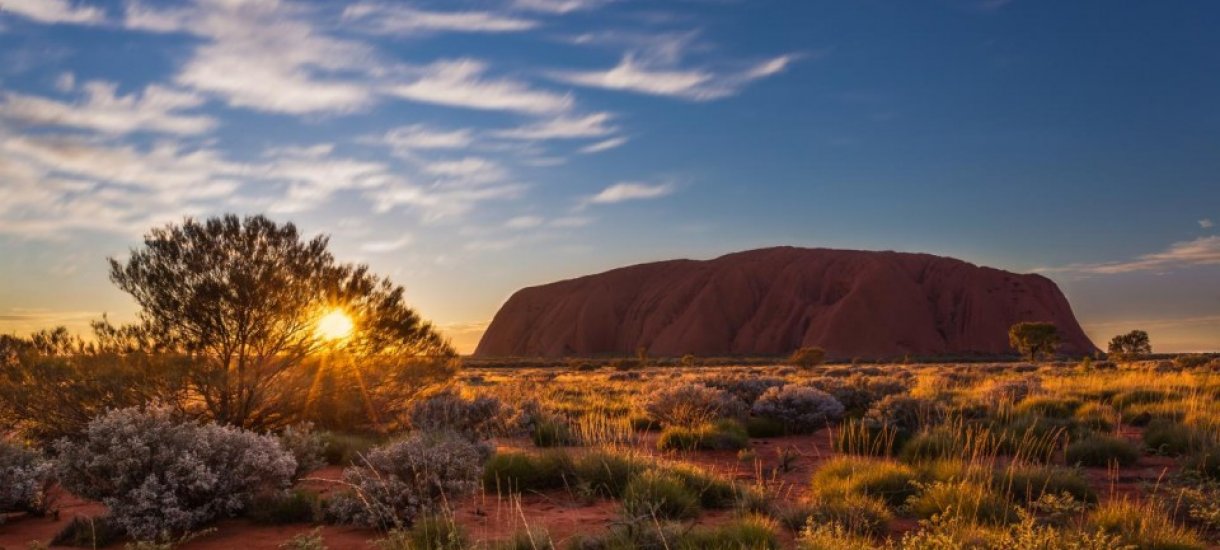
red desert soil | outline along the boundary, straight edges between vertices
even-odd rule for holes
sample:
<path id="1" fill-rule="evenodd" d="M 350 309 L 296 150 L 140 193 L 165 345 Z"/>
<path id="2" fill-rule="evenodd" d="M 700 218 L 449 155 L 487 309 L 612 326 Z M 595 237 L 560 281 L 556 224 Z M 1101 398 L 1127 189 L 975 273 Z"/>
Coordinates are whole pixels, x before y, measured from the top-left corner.
<path id="1" fill-rule="evenodd" d="M 653 356 L 783 355 L 803 346 L 821 346 L 833 358 L 901 357 L 905 355 L 1009 354 L 1008 327 L 1022 321 L 1053 321 L 1062 335 L 1062 353 L 1089 354 L 1097 349 L 1080 328 L 1064 295 L 1051 280 L 1036 274 L 1021 275 L 927 254 L 779 247 L 731 254 L 707 261 L 677 260 L 635 265 L 592 275 L 519 290 L 500 308 L 476 349 L 475 356 L 558 357 L 634 353 L 641 347 Z"/>
<path id="2" fill-rule="evenodd" d="M 575 535 L 596 535 L 610 528 L 620 518 L 621 502 L 609 500 L 583 501 L 561 490 L 539 494 L 530 493 L 515 497 L 484 492 L 454 504 L 454 515 L 473 541 L 503 540 L 526 527 L 542 528 L 561 546 Z M 829 430 L 823 430 L 811 435 L 751 440 L 755 461 L 743 463 L 734 451 L 707 451 L 661 455 L 655 451 L 655 435 L 650 434 L 639 441 L 638 450 L 702 467 L 745 483 L 756 483 L 760 478 L 781 501 L 797 502 L 807 494 L 809 478 L 820 463 L 832 457 Z M 264 526 L 239 519 L 220 521 L 213 532 L 180 547 L 186 550 L 273 549 L 296 535 L 313 531 L 313 525 Z M 104 506 L 60 493 L 58 518 L 16 518 L 0 527 L 0 550 L 25 548 L 30 541 L 47 542 L 75 516 L 94 517 L 105 512 Z M 1104 468 L 1088 469 L 1086 473 L 1103 498 L 1137 498 L 1142 484 L 1154 482 L 1176 467 L 1173 460 L 1160 457 L 1144 457 L 1134 466 L 1115 473 Z M 326 525 L 319 531 L 330 549 L 367 549 L 381 534 L 371 529 Z M 299 486 L 325 494 L 337 490 L 342 469 L 328 467 L 313 473 Z M 733 511 L 710 510 L 703 513 L 696 523 L 713 526 L 733 518 Z M 779 449 L 794 452 L 798 457 L 787 472 L 777 471 Z M 526 441 L 500 441 L 500 450 L 529 450 L 534 448 Z M 893 533 L 900 534 L 916 527 L 915 520 L 899 519 L 890 526 Z M 793 545 L 792 533 L 781 534 L 785 548 Z M 1138 430 L 1122 435 L 1138 439 Z M 579 447 L 571 452 L 584 452 Z"/>

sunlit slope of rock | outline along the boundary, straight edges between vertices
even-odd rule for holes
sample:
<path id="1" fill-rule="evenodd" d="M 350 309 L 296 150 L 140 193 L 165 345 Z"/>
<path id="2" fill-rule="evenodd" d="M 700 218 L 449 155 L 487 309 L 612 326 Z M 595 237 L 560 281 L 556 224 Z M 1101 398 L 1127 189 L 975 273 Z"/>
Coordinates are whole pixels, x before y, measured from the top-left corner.
<path id="1" fill-rule="evenodd" d="M 1012 353 L 1007 338 L 1008 327 L 1019 321 L 1048 321 L 1057 324 L 1063 341 L 1061 352 L 1086 354 L 1096 349 L 1078 324 L 1065 297 L 1052 281 L 1039 275 L 1021 275 L 927 254 L 780 247 L 736 253 L 705 261 L 675 260 L 630 266 L 597 274 L 519 290 L 498 311 L 476 350 L 476 356 L 531 356 L 552 357 L 634 353 L 641 346 L 654 356 L 782 355 L 802 346 L 819 346 L 837 358 Z"/>

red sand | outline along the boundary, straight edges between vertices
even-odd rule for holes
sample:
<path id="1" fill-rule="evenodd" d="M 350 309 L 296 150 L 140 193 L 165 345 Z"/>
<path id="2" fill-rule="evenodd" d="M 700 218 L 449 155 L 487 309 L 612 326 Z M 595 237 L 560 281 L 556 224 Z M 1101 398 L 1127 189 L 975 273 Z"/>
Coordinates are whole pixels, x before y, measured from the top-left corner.
<path id="1" fill-rule="evenodd" d="M 455 517 L 474 541 L 502 540 L 527 527 L 544 529 L 560 546 L 577 534 L 595 535 L 604 532 L 620 519 L 621 503 L 610 500 L 582 501 L 562 490 L 511 496 L 482 493 L 454 504 Z M 747 483 L 762 481 L 780 501 L 797 502 L 807 494 L 810 476 L 820 463 L 833 456 L 828 431 L 824 430 L 811 435 L 751 440 L 754 461 L 742 462 L 734 451 L 703 451 L 663 454 L 655 451 L 655 434 L 641 439 L 639 450 L 673 460 L 694 464 Z M 264 526 L 240 519 L 217 522 L 215 531 L 182 546 L 185 550 L 272 549 L 299 534 L 312 532 L 318 525 Z M 59 518 L 16 518 L 0 527 L 0 550 L 24 548 L 31 541 L 47 542 L 75 516 L 97 516 L 105 512 L 102 505 L 59 493 Z M 1115 472 L 1102 468 L 1087 469 L 1086 474 L 1104 498 L 1138 498 L 1141 485 L 1155 481 L 1177 466 L 1172 459 L 1161 457 L 1143 457 L 1135 466 Z M 320 527 L 320 533 L 330 549 L 367 549 L 381 534 L 371 529 L 329 525 Z M 326 494 L 341 487 L 329 481 L 340 478 L 341 469 L 329 467 L 313 473 L 299 486 Z M 710 510 L 700 515 L 697 524 L 713 525 L 732 519 L 734 511 Z M 778 472 L 778 449 L 788 449 L 798 456 L 788 471 Z M 890 530 L 897 535 L 917 526 L 915 520 L 897 519 Z M 501 441 L 501 449 L 532 449 L 527 441 Z M 792 544 L 792 533 L 782 534 L 785 545 Z M 1138 430 L 1122 434 L 1134 439 L 1139 437 Z"/>

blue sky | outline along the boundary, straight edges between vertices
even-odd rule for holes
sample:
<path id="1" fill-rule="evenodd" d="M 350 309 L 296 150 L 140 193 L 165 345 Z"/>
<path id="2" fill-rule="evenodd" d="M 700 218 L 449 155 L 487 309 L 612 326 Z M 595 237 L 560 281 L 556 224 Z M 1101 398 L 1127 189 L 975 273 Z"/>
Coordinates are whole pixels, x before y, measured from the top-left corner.
<path id="1" fill-rule="evenodd" d="M 190 215 L 260 212 L 329 235 L 340 259 L 364 262 L 407 287 L 410 300 L 468 350 L 499 305 L 514 289 L 631 263 L 677 257 L 706 258 L 741 249 L 781 244 L 932 252 L 1017 271 L 1040 271 L 1059 282 L 1095 342 L 1131 328 L 1146 328 L 1159 351 L 1220 349 L 1220 163 L 1220 5 L 1210 2 L 976 0 L 827 2 L 795 1 L 494 0 L 430 2 L 144 1 L 2 0 L 0 15 L 0 332 L 22 332 L 56 323 L 77 327 L 102 313 L 129 320 L 135 308 L 106 278 L 105 257 L 123 255 L 147 228 Z"/>

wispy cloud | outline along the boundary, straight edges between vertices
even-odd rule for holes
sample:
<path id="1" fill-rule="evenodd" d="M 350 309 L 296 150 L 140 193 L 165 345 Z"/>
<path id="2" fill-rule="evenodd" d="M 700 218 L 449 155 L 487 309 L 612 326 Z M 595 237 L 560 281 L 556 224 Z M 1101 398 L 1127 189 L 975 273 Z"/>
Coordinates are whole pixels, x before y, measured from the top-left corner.
<path id="1" fill-rule="evenodd" d="M 467 58 L 439 61 L 414 70 L 414 76 L 407 78 L 405 82 L 388 86 L 385 91 L 389 94 L 400 98 L 427 103 L 474 109 L 508 111 L 530 114 L 548 114 L 566 111 L 575 103 L 571 96 L 533 88 L 523 82 L 508 78 L 486 76 L 488 66 L 484 62 Z"/>
<path id="2" fill-rule="evenodd" d="M 401 35 L 433 31 L 497 33 L 502 32 L 518 32 L 532 29 L 538 26 L 537 21 L 514 16 L 484 11 L 458 11 L 446 12 L 422 10 L 403 5 L 367 2 L 363 2 L 345 7 L 342 17 L 347 22 L 359 23 L 362 30 L 378 34 Z"/>
<path id="3" fill-rule="evenodd" d="M 185 8 L 151 9 L 135 2 L 128 4 L 124 24 L 129 28 L 154 32 L 184 32 L 204 38 L 175 76 L 175 81 L 181 85 L 222 98 L 232 106 L 282 113 L 350 112 L 367 107 L 375 100 L 373 87 L 364 75 L 374 64 L 372 50 L 365 44 L 328 35 L 315 27 L 304 8 L 283 3 L 235 0 L 226 2 L 197 2 Z"/>
<path id="4" fill-rule="evenodd" d="M 26 124 L 80 128 L 110 134 L 123 134 L 140 131 L 159 132 L 184 135 L 205 133 L 216 126 L 216 120 L 209 116 L 184 114 L 179 111 L 203 105 L 204 99 L 196 94 L 150 85 L 139 95 L 116 96 L 116 84 L 100 81 L 94 81 L 83 85 L 84 101 L 75 103 L 67 103 L 36 96 L 9 93 L 0 100 L 0 117 Z M 71 88 L 70 83 L 60 82 L 67 87 Z"/>
<path id="5" fill-rule="evenodd" d="M 1046 268 L 1039 270 L 1046 272 L 1061 272 L 1087 274 L 1116 274 L 1147 271 L 1158 271 L 1195 266 L 1220 265 L 1220 236 L 1207 236 L 1188 241 L 1173 243 L 1164 251 L 1142 255 L 1132 260 L 1127 261 L 1086 264 L 1076 264 L 1055 268 Z"/>
<path id="6" fill-rule="evenodd" d="M 494 135 L 505 138 L 527 140 L 540 140 L 590 138 L 602 137 L 615 132 L 617 128 L 609 123 L 613 118 L 610 113 L 600 112 L 582 116 L 561 116 L 516 128 L 494 132 Z"/>
<path id="7" fill-rule="evenodd" d="M 589 10 L 597 8 L 609 3 L 612 0 L 514 0 L 512 6 L 517 9 L 549 13 L 554 14 L 564 14 L 577 11 Z"/>
<path id="8" fill-rule="evenodd" d="M 726 73 L 702 69 L 685 69 L 661 66 L 644 61 L 631 54 L 624 56 L 616 66 L 609 69 L 597 71 L 568 71 L 552 72 L 551 76 L 559 81 L 584 86 L 679 98 L 696 101 L 710 101 L 735 95 L 746 85 L 756 80 L 782 72 L 795 60 L 795 56 L 785 55 L 773 58 L 739 71 Z"/>
<path id="9" fill-rule="evenodd" d="M 396 251 L 404 248 L 413 242 L 412 235 L 405 235 L 397 239 L 386 241 L 375 241 L 363 243 L 360 247 L 361 251 L 372 253 L 384 253 Z"/>
<path id="10" fill-rule="evenodd" d="M 42 23 L 51 24 L 60 23 L 83 24 L 99 24 L 105 21 L 105 12 L 95 7 L 80 5 L 74 5 L 67 0 L 4 0 L 0 5 L 0 14 L 11 13 Z"/>
<path id="11" fill-rule="evenodd" d="M 619 147 L 627 143 L 628 138 L 620 136 L 597 142 L 581 148 L 579 152 L 586 154 L 592 154 L 605 151 Z"/>
<path id="12" fill-rule="evenodd" d="M 505 222 L 505 227 L 512 229 L 523 229 L 536 227 L 541 225 L 545 222 L 544 218 L 537 216 L 530 216 L 520 216 L 512 218 Z"/>
<path id="13" fill-rule="evenodd" d="M 475 140 L 473 130 L 467 129 L 443 130 L 420 124 L 415 124 L 392 129 L 375 139 L 369 140 L 387 146 L 400 155 L 422 150 L 430 150 L 453 149 L 468 147 L 473 144 Z"/>
<path id="14" fill-rule="evenodd" d="M 673 185 L 669 183 L 653 184 L 637 182 L 620 182 L 609 186 L 598 193 L 586 199 L 583 204 L 612 204 L 626 201 L 652 199 L 663 197 L 673 193 L 675 189 Z"/>
<path id="15" fill-rule="evenodd" d="M 1212 228 L 1215 225 L 1211 219 L 1198 219 L 1198 224 L 1201 228 L 1206 229 Z"/>

